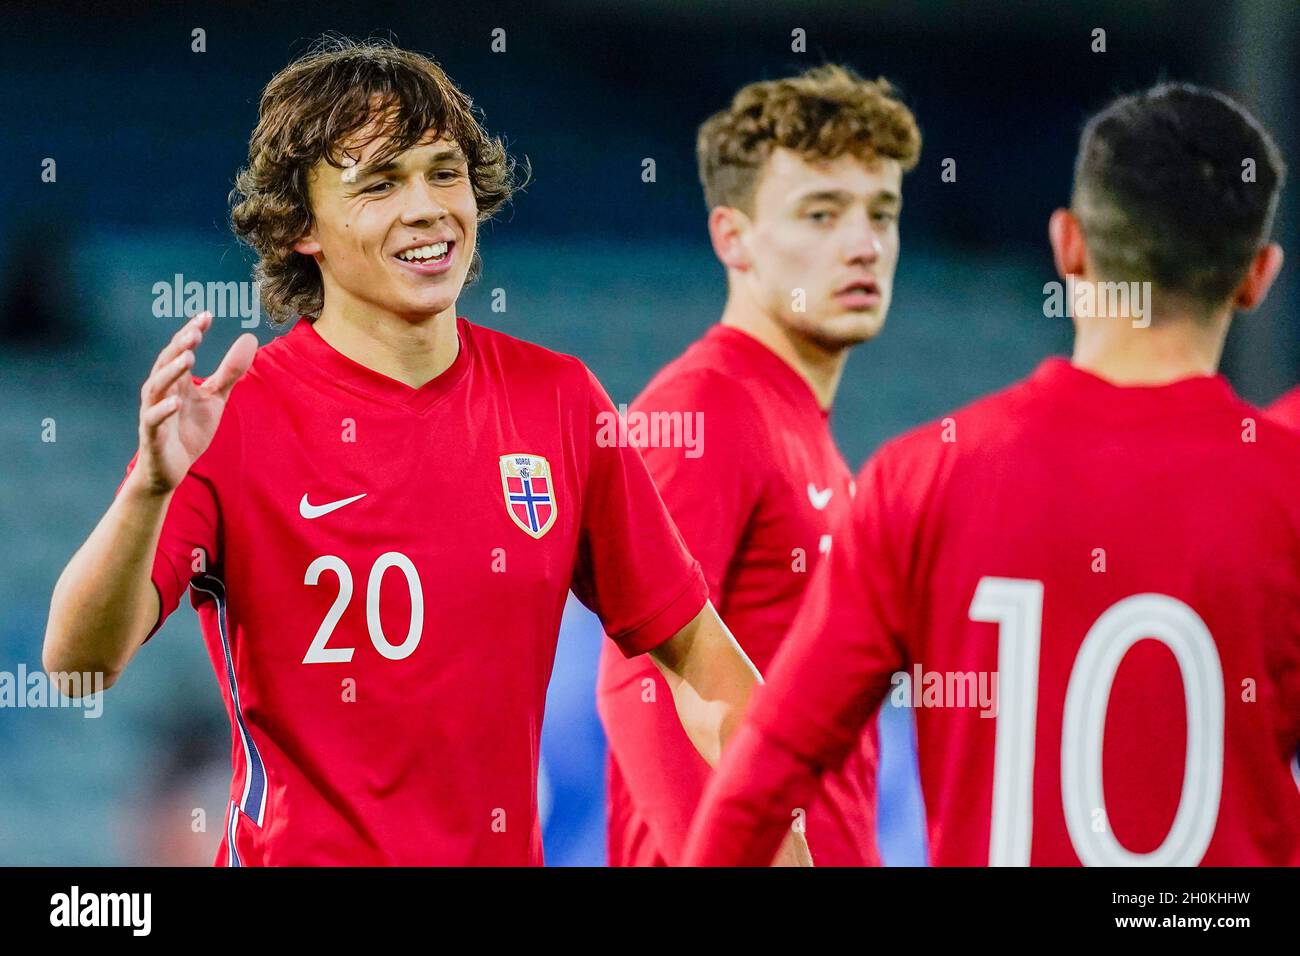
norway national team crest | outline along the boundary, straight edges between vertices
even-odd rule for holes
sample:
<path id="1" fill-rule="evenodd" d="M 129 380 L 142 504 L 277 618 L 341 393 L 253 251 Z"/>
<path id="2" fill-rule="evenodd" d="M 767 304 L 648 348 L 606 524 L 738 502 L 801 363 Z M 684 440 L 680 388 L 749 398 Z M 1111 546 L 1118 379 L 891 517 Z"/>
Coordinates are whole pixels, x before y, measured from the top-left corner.
<path id="1" fill-rule="evenodd" d="M 533 538 L 540 538 L 551 528 L 556 519 L 557 507 L 550 465 L 545 457 L 529 454 L 509 454 L 500 457 L 501 475 L 507 511 L 516 524 Z"/>

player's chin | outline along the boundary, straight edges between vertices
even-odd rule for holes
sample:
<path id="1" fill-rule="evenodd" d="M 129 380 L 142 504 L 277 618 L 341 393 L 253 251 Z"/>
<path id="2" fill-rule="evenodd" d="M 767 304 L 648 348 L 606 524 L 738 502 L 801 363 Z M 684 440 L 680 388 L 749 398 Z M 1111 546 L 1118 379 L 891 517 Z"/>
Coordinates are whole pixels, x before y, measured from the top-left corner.
<path id="1" fill-rule="evenodd" d="M 393 290 L 393 299 L 401 303 L 403 312 L 430 314 L 440 313 L 453 306 L 457 300 L 464 283 L 463 276 L 457 277 L 447 276 L 445 282 L 422 282 L 416 285 Z"/>
<path id="2" fill-rule="evenodd" d="M 870 309 L 836 310 L 819 322 L 810 330 L 812 338 L 825 348 L 844 348 L 853 346 L 872 339 L 880 332 L 884 322 L 884 311 L 877 306 Z"/>
<path id="3" fill-rule="evenodd" d="M 454 306 L 457 300 L 457 295 L 443 293 L 438 295 L 397 295 L 389 299 L 391 312 L 398 315 L 405 316 L 412 320 L 420 320 L 443 313 Z"/>

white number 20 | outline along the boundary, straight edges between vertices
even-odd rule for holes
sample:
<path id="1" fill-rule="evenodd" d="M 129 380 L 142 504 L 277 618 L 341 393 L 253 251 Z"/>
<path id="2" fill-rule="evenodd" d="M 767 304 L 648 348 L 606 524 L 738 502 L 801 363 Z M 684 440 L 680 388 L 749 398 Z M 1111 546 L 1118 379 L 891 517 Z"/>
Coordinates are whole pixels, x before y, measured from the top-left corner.
<path id="1" fill-rule="evenodd" d="M 400 552 L 387 552 L 377 558 L 369 574 L 366 597 L 366 617 L 369 634 L 375 649 L 388 660 L 401 660 L 413 653 L 421 638 L 423 625 L 423 593 L 417 570 L 409 558 Z M 338 595 L 328 611 L 303 659 L 304 664 L 351 662 L 355 647 L 328 647 L 327 643 L 353 595 L 353 580 L 351 571 L 343 559 L 334 555 L 323 555 L 312 561 L 306 571 L 304 584 L 316 586 L 323 572 L 329 569 L 338 577 L 340 587 Z M 391 567 L 399 568 L 406 577 L 410 594 L 411 614 L 407 637 L 400 645 L 391 644 L 383 630 L 379 608 L 381 585 L 384 573 Z"/>
<path id="2" fill-rule="evenodd" d="M 1164 594 L 1146 593 L 1126 597 L 1110 607 L 1095 621 L 1084 638 L 1068 681 L 1061 739 L 1061 787 L 1064 815 L 1071 842 L 1082 863 L 1091 866 L 1194 866 L 1201 861 L 1214 833 L 1220 802 L 1223 769 L 1224 691 L 1222 668 L 1215 643 L 1203 620 L 1187 604 Z M 1102 772 L 1103 735 L 1112 685 L 1123 657 L 1134 644 L 1145 638 L 1157 639 L 1172 651 L 1181 674 L 1186 708 L 1187 744 L 1182 789 L 1174 821 L 1162 844 L 1150 853 L 1133 853 L 1121 845 L 1106 825 L 1096 830 L 1090 825 L 1095 811 L 1105 812 Z M 999 707 L 996 728 L 989 863 L 994 866 L 1027 866 L 1030 860 L 1034 755 L 1044 586 L 1041 581 L 987 577 L 980 580 L 969 610 L 971 620 L 998 624 Z"/>

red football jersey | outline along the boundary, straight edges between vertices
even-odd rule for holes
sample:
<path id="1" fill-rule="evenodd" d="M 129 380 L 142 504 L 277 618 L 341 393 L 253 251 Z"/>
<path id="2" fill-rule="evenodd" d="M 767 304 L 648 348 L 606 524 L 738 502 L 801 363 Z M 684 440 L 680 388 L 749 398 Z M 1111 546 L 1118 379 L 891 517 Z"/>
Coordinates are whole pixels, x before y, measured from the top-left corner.
<path id="1" fill-rule="evenodd" d="M 1235 864 L 1300 864 L 1300 780 L 1295 762 L 1300 730 L 1300 439 L 1236 397 L 1222 377 L 1194 377 L 1157 387 L 1119 387 L 1055 358 L 1023 382 L 885 445 L 862 470 L 849 527 L 857 546 L 833 549 L 742 730 L 738 732 L 692 831 L 687 862 L 764 862 L 781 838 L 783 808 L 805 791 L 819 768 L 837 765 L 878 703 L 886 699 L 917 704 L 918 752 L 934 864 Z M 993 713 L 975 699 L 996 674 Z M 890 676 L 901 670 L 920 680 L 910 695 Z"/>
<path id="2" fill-rule="evenodd" d="M 1291 428 L 1300 429 L 1300 386 L 1294 388 L 1275 401 L 1267 410 L 1267 415 Z"/>
<path id="3" fill-rule="evenodd" d="M 659 489 L 692 554 L 701 562 L 714 606 L 755 665 L 765 672 L 800 606 L 811 574 L 832 545 L 831 529 L 850 507 L 852 476 L 830 433 L 828 412 L 821 409 L 808 384 L 784 360 L 746 332 L 718 324 L 655 377 L 628 411 L 628 437 L 637 441 Z M 710 770 L 682 730 L 668 687 L 652 661 L 644 657 L 626 659 L 608 645 L 603 650 L 598 683 L 598 705 L 608 738 L 609 861 L 614 865 L 676 865 Z M 828 776 L 802 819 L 815 861 L 821 865 L 877 865 L 874 828 L 875 722 L 842 771 Z M 681 441 L 654 426 L 682 421 Z"/>
<path id="4" fill-rule="evenodd" d="M 622 653 L 642 653 L 675 634 L 701 610 L 708 594 L 702 574 L 677 533 L 636 450 L 598 442 L 599 421 L 616 411 L 582 362 L 458 319 L 459 355 L 444 373 L 414 389 L 337 353 L 304 318 L 289 333 L 264 347 L 234 390 L 213 442 L 180 485 L 169 508 L 152 574 L 166 618 L 188 585 L 232 723 L 233 784 L 218 865 L 539 864 L 542 860 L 536 789 L 543 706 L 566 596 L 571 587 L 598 615 Z"/>

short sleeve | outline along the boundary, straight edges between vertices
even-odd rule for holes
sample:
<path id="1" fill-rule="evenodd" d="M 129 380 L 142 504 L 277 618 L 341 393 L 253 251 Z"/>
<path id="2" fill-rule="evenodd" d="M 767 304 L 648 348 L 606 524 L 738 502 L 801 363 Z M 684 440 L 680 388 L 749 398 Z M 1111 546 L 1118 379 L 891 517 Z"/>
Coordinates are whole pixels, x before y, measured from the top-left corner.
<path id="1" fill-rule="evenodd" d="M 588 434 L 588 463 L 584 485 L 578 557 L 572 583 L 575 595 L 600 618 L 605 630 L 627 658 L 648 651 L 676 634 L 699 613 L 709 596 L 701 568 L 688 551 L 663 502 L 638 451 L 626 441 L 609 440 L 612 430 L 601 425 L 617 419 L 617 411 L 597 379 L 584 368 L 589 399 L 585 423 Z"/>
<path id="2" fill-rule="evenodd" d="M 679 448 L 667 443 L 646 443 L 639 448 L 656 486 L 691 554 L 700 562 L 714 605 L 721 607 L 721 590 L 741 539 L 761 497 L 771 453 L 759 444 L 769 429 L 760 426 L 758 407 L 743 385 L 715 371 L 692 371 L 650 388 L 632 405 L 632 412 L 645 416 L 660 415 L 671 421 L 675 415 L 683 422 L 682 434 L 692 440 Z"/>
<path id="3" fill-rule="evenodd" d="M 861 738 L 862 729 L 890 688 L 892 675 L 907 665 L 904 636 L 908 602 L 905 546 L 908 520 L 891 501 L 884 477 L 886 469 L 878 458 L 868 462 L 857 479 L 853 507 L 843 520 L 850 525 L 835 532 L 832 550 L 815 571 L 800 610 L 770 668 L 767 686 L 758 689 L 754 712 L 755 725 L 798 757 L 824 769 L 836 769 Z"/>
<path id="4" fill-rule="evenodd" d="M 221 559 L 220 544 L 220 508 L 217 490 L 217 475 L 228 463 L 230 456 L 238 454 L 238 416 L 229 402 L 211 445 L 196 461 L 174 492 L 165 517 L 153 563 L 151 579 L 159 596 L 160 614 L 145 640 L 150 639 L 178 606 L 194 575 L 217 567 Z M 138 455 L 132 458 L 125 470 L 128 476 L 136 465 Z"/>

